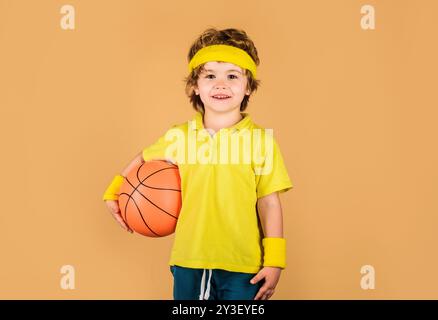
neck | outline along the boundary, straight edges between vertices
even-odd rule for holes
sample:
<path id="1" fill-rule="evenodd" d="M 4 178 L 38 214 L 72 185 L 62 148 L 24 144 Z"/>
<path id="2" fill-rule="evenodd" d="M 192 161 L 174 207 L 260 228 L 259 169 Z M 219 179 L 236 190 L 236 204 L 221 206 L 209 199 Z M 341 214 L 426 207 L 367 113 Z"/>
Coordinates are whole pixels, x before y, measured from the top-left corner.
<path id="1" fill-rule="evenodd" d="M 223 128 L 228 128 L 234 125 L 243 119 L 243 115 L 241 114 L 239 109 L 224 113 L 219 113 L 209 110 L 205 110 L 204 114 L 203 119 L 204 128 L 213 130 L 216 132 Z"/>

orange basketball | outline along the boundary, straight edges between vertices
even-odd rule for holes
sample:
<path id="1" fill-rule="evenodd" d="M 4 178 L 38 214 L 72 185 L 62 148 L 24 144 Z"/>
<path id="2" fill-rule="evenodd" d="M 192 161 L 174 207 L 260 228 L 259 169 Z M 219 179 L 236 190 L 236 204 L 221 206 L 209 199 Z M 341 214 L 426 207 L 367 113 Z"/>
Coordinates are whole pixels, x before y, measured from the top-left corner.
<path id="1" fill-rule="evenodd" d="M 174 232 L 181 207 L 181 191 L 179 171 L 177 166 L 164 160 L 154 160 L 152 161 L 147 161 L 136 167 L 126 176 L 121 186 L 119 196 L 119 205 L 122 217 L 131 229 L 142 235 L 152 237 L 161 237 L 169 235 Z"/>

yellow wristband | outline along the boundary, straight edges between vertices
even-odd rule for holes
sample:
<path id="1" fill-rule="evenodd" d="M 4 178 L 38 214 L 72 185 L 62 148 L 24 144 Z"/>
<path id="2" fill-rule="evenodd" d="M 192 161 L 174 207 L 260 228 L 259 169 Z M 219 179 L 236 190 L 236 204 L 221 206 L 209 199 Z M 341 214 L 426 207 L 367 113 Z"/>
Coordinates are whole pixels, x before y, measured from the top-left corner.
<path id="1" fill-rule="evenodd" d="M 103 200 L 118 200 L 118 194 L 121 186 L 124 180 L 124 177 L 121 175 L 116 175 L 112 181 L 110 185 L 105 192 L 103 196 Z"/>
<path id="2" fill-rule="evenodd" d="M 279 267 L 283 269 L 286 267 L 286 242 L 284 238 L 262 238 L 262 242 L 264 249 L 264 257 L 263 266 Z"/>

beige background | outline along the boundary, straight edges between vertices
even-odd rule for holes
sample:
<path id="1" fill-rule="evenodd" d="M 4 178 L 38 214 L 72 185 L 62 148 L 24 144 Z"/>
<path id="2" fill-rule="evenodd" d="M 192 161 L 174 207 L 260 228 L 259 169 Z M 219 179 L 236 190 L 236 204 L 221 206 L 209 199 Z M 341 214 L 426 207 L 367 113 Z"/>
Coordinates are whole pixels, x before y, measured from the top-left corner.
<path id="1" fill-rule="evenodd" d="M 288 267 L 282 274 L 274 299 L 438 299 L 437 218 L 437 80 L 437 1 L 353 1 L 219 1 L 212 5 L 207 1 L 40 1 L 0 0 L 0 75 L 2 200 L 0 220 L 0 298 L 17 299 L 172 299 L 172 278 L 167 263 L 173 238 L 152 239 L 124 232 L 110 216 L 101 198 L 112 177 L 123 169 L 136 153 L 156 140 L 170 125 L 190 120 L 194 113 L 184 93 L 183 79 L 187 71 L 186 57 L 190 44 L 207 27 L 244 29 L 254 41 L 260 54 L 261 63 L 258 73 L 263 85 L 251 100 L 248 110 L 256 123 L 274 129 L 295 188 L 282 195 L 285 231 L 288 242 Z M 360 28 L 360 7 L 365 4 L 375 5 L 377 29 L 367 31 Z M 76 8 L 76 30 L 62 30 L 60 7 L 69 3 Z M 361 267 L 370 264 L 376 269 L 376 287 L 373 291 L 360 289 Z M 73 265 L 76 271 L 76 290 L 63 290 L 60 286 L 62 265 Z"/>

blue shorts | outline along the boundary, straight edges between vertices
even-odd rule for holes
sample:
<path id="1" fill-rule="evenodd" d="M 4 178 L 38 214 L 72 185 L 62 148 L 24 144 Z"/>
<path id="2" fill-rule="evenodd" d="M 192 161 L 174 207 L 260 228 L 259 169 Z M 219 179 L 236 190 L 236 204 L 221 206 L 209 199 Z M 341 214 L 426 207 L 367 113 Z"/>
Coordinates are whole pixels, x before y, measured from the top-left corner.
<path id="1" fill-rule="evenodd" d="M 218 269 L 196 269 L 177 266 L 169 266 L 174 279 L 173 294 L 175 300 L 253 300 L 261 286 L 263 285 L 263 280 L 251 285 L 250 280 L 257 274 L 234 272 Z"/>

